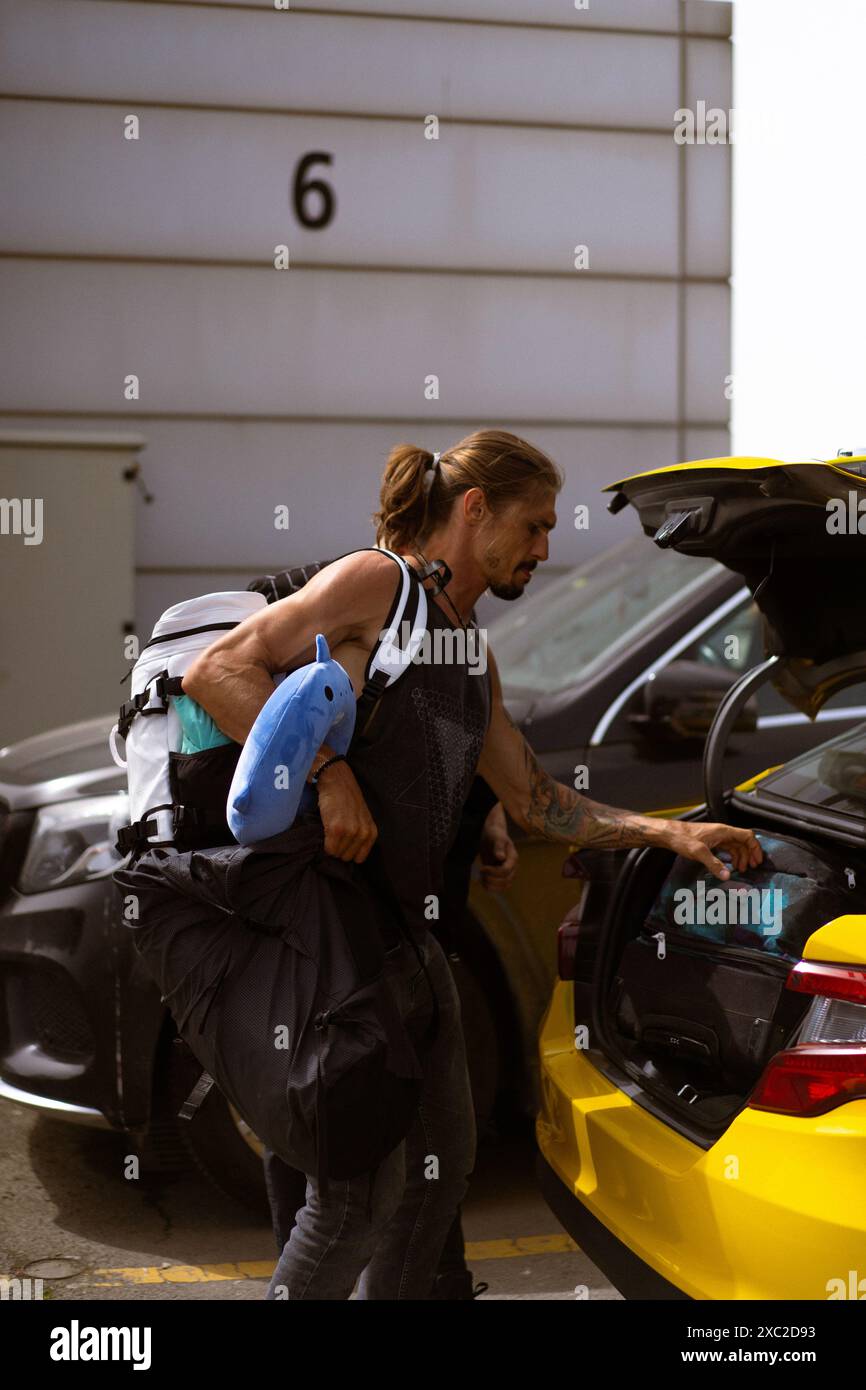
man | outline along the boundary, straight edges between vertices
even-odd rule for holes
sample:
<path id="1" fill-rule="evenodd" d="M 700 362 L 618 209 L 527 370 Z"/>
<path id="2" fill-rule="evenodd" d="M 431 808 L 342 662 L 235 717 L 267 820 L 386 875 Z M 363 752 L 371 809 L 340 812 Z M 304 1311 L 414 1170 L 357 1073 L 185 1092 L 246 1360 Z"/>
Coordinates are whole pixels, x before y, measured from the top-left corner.
<path id="1" fill-rule="evenodd" d="M 428 1298 L 443 1244 L 466 1191 L 475 1156 L 475 1126 L 456 991 L 447 962 L 428 926 L 442 890 L 444 864 L 474 775 L 481 775 L 518 826 L 569 846 L 663 845 L 727 878 L 730 872 L 712 851 L 726 849 L 738 871 L 761 862 L 760 846 L 752 832 L 726 826 L 662 820 L 602 805 L 551 779 L 505 711 L 493 655 L 486 670 L 450 662 L 413 664 L 378 702 L 349 758 L 339 758 L 324 745 L 313 763 L 326 852 L 357 866 L 383 901 L 395 902 L 424 962 L 404 942 L 386 956 L 387 977 L 409 1029 L 422 1036 L 436 995 L 440 1028 L 423 1060 L 424 1078 L 416 1120 L 407 1139 L 385 1159 L 376 1174 L 332 1184 L 326 1201 L 309 1173 L 306 1197 L 267 1292 L 269 1297 L 348 1299 L 359 1273 L 362 1299 Z M 428 628 L 465 629 L 474 604 L 486 589 L 505 599 L 519 598 L 546 555 L 562 478 L 550 460 L 532 445 L 504 431 L 477 431 L 440 455 L 403 444 L 389 454 L 381 489 L 376 538 L 422 572 L 432 559 L 445 561 L 451 575 L 443 592 L 428 590 Z M 206 709 L 226 734 L 242 743 L 273 688 L 273 675 L 311 661 L 319 632 L 360 693 L 367 663 L 393 608 L 396 566 L 389 557 L 370 551 L 347 555 L 320 572 L 301 592 L 267 607 L 210 646 L 186 673 L 182 687 Z"/>
<path id="2" fill-rule="evenodd" d="M 503 892 L 514 879 L 518 861 L 517 849 L 509 833 L 506 816 L 501 804 L 481 777 L 476 777 L 463 808 L 459 827 L 445 861 L 439 919 L 430 926 L 451 962 L 458 962 L 463 922 L 467 906 L 473 862 L 480 860 L 480 880 L 486 891 Z M 263 1170 L 278 1255 L 282 1252 L 294 1226 L 297 1211 L 305 1204 L 306 1174 L 284 1162 L 273 1150 L 263 1147 Z M 430 1297 L 438 1300 L 473 1299 L 488 1288 L 487 1283 L 476 1285 L 466 1264 L 461 1212 L 459 1208 L 442 1251 Z M 329 560 L 265 576 L 247 586 L 264 594 L 270 603 L 301 590 L 313 575 L 334 561 Z M 470 621 L 477 621 L 473 610 Z"/>

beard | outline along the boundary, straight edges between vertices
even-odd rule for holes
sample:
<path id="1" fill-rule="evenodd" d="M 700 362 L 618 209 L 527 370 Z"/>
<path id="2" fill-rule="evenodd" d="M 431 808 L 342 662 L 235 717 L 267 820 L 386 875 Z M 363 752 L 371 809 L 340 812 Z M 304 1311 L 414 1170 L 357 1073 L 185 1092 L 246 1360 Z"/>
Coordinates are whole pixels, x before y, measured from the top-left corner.
<path id="1" fill-rule="evenodd" d="M 518 599 L 523 596 L 525 591 L 524 587 L 512 584 L 508 584 L 501 582 L 491 582 L 488 587 L 490 593 L 497 598 L 508 601 L 512 601 Z"/>
<path id="2" fill-rule="evenodd" d="M 505 568 L 497 552 L 495 540 L 487 548 L 484 554 L 484 563 L 487 571 L 488 583 L 488 590 L 493 596 L 506 601 L 511 601 L 521 598 L 525 592 L 525 584 L 516 583 L 513 578 L 513 571 L 505 573 Z M 535 564 L 531 564 L 532 572 L 536 568 Z"/>

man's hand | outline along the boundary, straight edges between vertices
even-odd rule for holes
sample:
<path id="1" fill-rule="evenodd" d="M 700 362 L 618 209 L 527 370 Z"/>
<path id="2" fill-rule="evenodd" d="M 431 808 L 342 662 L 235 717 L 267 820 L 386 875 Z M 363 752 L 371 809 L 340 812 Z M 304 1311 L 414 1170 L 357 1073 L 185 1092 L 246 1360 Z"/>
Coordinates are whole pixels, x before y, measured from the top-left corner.
<path id="1" fill-rule="evenodd" d="M 345 760 L 330 765 L 320 774 L 317 782 L 319 811 L 325 832 L 324 851 L 341 860 L 362 863 L 367 857 L 379 833 L 355 777 Z"/>
<path id="2" fill-rule="evenodd" d="M 508 833 L 506 817 L 501 804 L 497 803 L 487 816 L 482 834 L 479 855 L 481 862 L 481 881 L 486 891 L 503 891 L 513 880 L 516 871 L 518 859 L 517 849 Z"/>
<path id="3" fill-rule="evenodd" d="M 728 853 L 736 870 L 742 872 L 760 865 L 763 855 L 759 842 L 752 831 L 715 823 L 708 824 L 680 821 L 659 821 L 660 835 L 659 843 L 688 859 L 697 860 L 723 880 L 730 877 L 730 870 L 711 852 L 716 847 Z"/>

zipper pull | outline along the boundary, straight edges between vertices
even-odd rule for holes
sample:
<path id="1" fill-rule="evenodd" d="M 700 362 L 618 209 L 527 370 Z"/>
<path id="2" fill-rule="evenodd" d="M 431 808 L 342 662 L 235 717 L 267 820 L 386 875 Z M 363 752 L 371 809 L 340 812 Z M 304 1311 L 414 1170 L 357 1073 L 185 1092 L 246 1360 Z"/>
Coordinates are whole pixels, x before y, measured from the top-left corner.
<path id="1" fill-rule="evenodd" d="M 662 960 L 666 958 L 665 932 L 660 931 L 652 935 L 652 939 L 656 940 L 658 944 L 657 949 L 657 959 Z"/>
<path id="2" fill-rule="evenodd" d="M 846 876 L 848 888 L 856 888 L 856 872 L 852 869 L 847 867 L 843 870 Z"/>

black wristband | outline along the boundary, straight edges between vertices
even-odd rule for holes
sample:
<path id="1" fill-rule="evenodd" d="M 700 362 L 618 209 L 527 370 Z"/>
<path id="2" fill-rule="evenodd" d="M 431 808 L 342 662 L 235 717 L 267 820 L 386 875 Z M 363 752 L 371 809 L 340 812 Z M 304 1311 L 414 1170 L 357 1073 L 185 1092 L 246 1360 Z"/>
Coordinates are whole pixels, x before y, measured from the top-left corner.
<path id="1" fill-rule="evenodd" d="M 336 762 L 341 760 L 345 761 L 345 756 L 339 753 L 332 756 L 322 763 L 314 775 L 310 778 L 310 785 L 316 785 L 321 774 L 327 767 Z"/>

